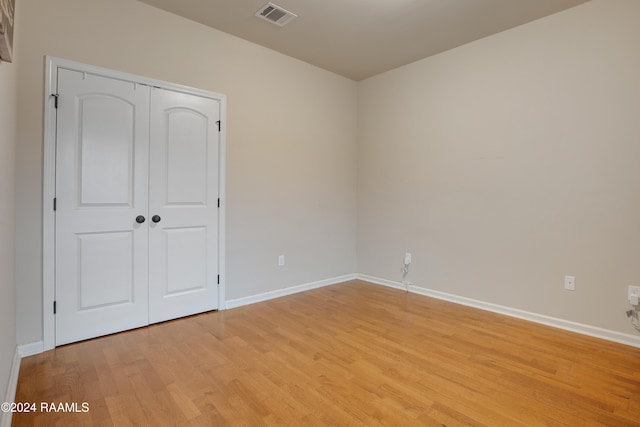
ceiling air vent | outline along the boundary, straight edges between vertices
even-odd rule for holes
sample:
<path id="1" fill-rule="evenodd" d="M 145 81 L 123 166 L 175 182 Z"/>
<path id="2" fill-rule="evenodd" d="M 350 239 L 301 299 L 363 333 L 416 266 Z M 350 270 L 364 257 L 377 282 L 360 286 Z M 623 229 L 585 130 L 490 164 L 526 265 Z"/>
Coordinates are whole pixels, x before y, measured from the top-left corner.
<path id="1" fill-rule="evenodd" d="M 260 18 L 264 19 L 277 25 L 281 27 L 285 25 L 298 16 L 272 3 L 268 3 L 259 10 L 255 15 Z"/>

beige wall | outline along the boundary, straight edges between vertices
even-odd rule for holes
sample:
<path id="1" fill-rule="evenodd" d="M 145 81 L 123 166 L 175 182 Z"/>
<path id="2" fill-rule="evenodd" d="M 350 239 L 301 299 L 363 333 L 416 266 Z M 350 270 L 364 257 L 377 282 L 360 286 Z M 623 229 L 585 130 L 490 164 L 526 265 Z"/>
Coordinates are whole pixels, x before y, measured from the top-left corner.
<path id="1" fill-rule="evenodd" d="M 358 272 L 400 282 L 403 252 L 413 252 L 413 264 L 407 279 L 419 286 L 483 301 L 626 333 L 635 333 L 625 315 L 627 285 L 640 285 L 640 61 L 640 2 L 636 0 L 597 0 L 363 81 L 359 87 L 358 238 Z M 572 292 L 563 289 L 563 275 L 576 275 L 576 290 Z"/>
<path id="2" fill-rule="evenodd" d="M 16 348 L 16 326 L 15 281 L 14 277 L 15 263 L 14 251 L 15 243 L 15 168 L 16 128 L 17 120 L 16 115 L 17 95 L 16 91 L 17 83 L 17 59 L 12 63 L 0 62 L 0 399 L 4 398 L 8 383 L 11 368 Z"/>
<path id="3" fill-rule="evenodd" d="M 42 144 L 44 54 L 226 94 L 228 98 L 227 183 L 227 299 L 238 298 L 355 272 L 356 143 L 357 85 L 352 81 L 275 52 L 167 13 L 133 0 L 86 1 L 82 0 L 21 0 L 21 57 L 19 85 L 17 247 L 18 341 L 23 344 L 42 340 L 41 244 Z M 277 268 L 277 256 L 286 255 L 286 267 Z"/>

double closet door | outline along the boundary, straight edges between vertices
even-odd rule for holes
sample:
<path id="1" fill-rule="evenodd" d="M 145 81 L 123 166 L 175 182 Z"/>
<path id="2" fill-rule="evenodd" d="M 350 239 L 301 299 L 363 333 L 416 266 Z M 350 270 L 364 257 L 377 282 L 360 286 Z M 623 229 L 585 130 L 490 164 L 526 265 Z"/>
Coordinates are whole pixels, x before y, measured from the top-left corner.
<path id="1" fill-rule="evenodd" d="M 220 100 L 66 69 L 59 69 L 57 82 L 56 177 L 55 342 L 59 345 L 125 330 L 218 308 L 219 136 Z"/>

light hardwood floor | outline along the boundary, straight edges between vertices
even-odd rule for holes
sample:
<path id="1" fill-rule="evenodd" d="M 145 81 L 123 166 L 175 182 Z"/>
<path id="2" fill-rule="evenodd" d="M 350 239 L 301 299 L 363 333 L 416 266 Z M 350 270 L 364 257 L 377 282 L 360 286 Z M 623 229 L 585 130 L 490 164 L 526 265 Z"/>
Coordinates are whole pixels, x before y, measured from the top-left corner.
<path id="1" fill-rule="evenodd" d="M 66 346 L 22 360 L 16 402 L 89 402 L 89 413 L 14 414 L 14 426 L 134 426 L 197 425 L 382 426 L 482 426 L 640 426 L 640 350 L 491 313 L 357 281 L 353 281 L 226 311 L 208 313 Z"/>

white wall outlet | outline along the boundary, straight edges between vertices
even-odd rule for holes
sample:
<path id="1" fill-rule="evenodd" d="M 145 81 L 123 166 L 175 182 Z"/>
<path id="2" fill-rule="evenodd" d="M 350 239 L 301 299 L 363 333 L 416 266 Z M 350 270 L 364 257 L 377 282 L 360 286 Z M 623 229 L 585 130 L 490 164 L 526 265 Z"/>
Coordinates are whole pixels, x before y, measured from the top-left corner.
<path id="1" fill-rule="evenodd" d="M 407 252 L 406 251 L 404 258 L 404 265 L 410 265 L 412 261 L 412 257 L 411 253 Z"/>
<path id="2" fill-rule="evenodd" d="M 640 299 L 640 286 L 628 286 L 628 296 L 629 302 L 633 305 L 639 305 Z"/>
<path id="3" fill-rule="evenodd" d="M 278 258 L 278 266 L 284 266 L 285 264 L 285 257 L 284 255 L 280 255 Z"/>
<path id="4" fill-rule="evenodd" d="M 564 277 L 564 289 L 573 291 L 574 289 L 575 291 L 575 277 L 573 276 L 568 276 L 568 275 Z"/>

